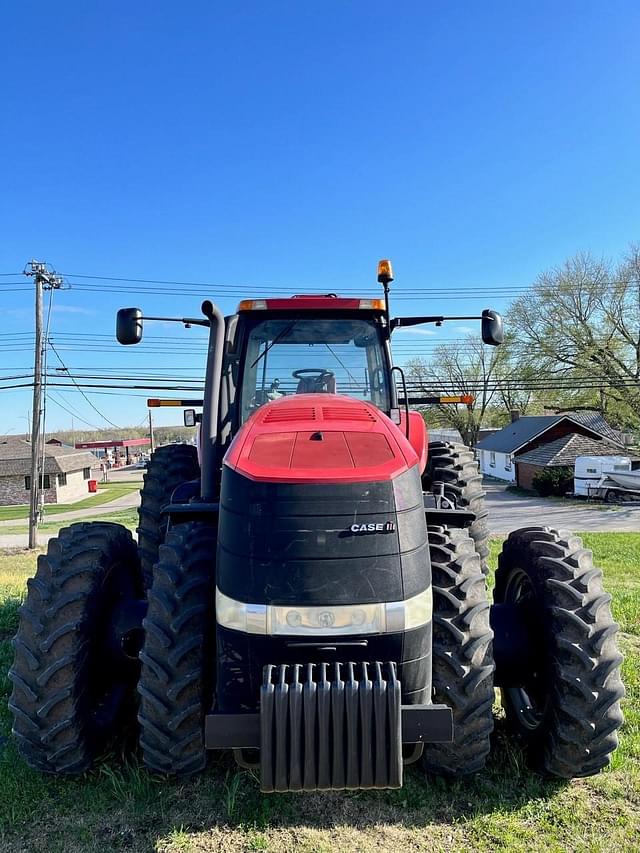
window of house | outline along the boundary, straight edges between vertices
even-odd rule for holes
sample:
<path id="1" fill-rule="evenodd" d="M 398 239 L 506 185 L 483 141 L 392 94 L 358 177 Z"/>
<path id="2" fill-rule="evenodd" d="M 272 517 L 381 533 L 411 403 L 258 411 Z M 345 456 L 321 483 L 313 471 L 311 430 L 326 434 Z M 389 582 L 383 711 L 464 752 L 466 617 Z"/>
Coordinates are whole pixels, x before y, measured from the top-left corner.
<path id="1" fill-rule="evenodd" d="M 83 469 L 83 476 L 84 480 L 86 480 L 90 479 L 91 475 L 91 469 L 92 468 L 88 467 Z"/>
<path id="2" fill-rule="evenodd" d="M 40 488 L 45 490 L 50 488 L 50 475 L 46 474 L 44 476 L 44 481 L 41 475 L 40 482 Z M 25 476 L 25 490 L 29 491 L 31 488 L 31 476 Z"/>
<path id="3" fill-rule="evenodd" d="M 512 467 L 512 458 L 511 454 L 507 454 L 505 458 L 505 470 L 510 471 Z"/>
<path id="4" fill-rule="evenodd" d="M 62 473 L 58 474 L 58 485 L 61 486 L 66 486 L 67 484 L 67 477 L 66 473 Z"/>
<path id="5" fill-rule="evenodd" d="M 490 467 L 495 467 L 496 463 L 495 451 L 490 451 L 490 462 L 489 460 Z"/>

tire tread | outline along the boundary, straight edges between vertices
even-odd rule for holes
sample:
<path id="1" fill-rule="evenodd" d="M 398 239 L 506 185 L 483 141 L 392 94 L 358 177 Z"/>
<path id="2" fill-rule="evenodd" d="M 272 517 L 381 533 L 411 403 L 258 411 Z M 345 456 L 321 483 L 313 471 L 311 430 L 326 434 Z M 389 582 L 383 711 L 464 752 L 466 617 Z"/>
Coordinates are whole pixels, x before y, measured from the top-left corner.
<path id="1" fill-rule="evenodd" d="M 431 441 L 428 446 L 427 465 L 423 474 L 423 487 L 426 491 L 433 492 L 437 484 L 443 484 L 445 497 L 455 500 L 456 507 L 474 512 L 476 517 L 468 529 L 480 559 L 483 572 L 487 575 L 489 548 L 488 509 L 485 503 L 485 493 L 482 486 L 482 478 L 472 450 L 459 442 Z"/>
<path id="2" fill-rule="evenodd" d="M 174 444 L 158 448 L 152 456 L 144 475 L 144 481 L 138 513 L 139 522 L 137 530 L 140 556 L 146 589 L 152 585 L 153 567 L 158 559 L 159 548 L 164 539 L 162 507 L 168 503 L 175 488 L 185 482 L 198 478 L 200 474 L 197 451 L 194 446 L 182 444 Z"/>
<path id="3" fill-rule="evenodd" d="M 454 737 L 453 743 L 427 744 L 423 754 L 423 765 L 427 771 L 453 777 L 469 775 L 482 769 L 490 749 L 490 737 L 493 727 L 492 707 L 494 694 L 493 683 L 492 631 L 489 625 L 489 610 L 485 579 L 473 541 L 466 530 L 430 525 L 428 531 L 430 545 L 434 608 L 433 653 L 433 680 L 434 702 L 448 705 L 453 709 Z"/>
<path id="4" fill-rule="evenodd" d="M 144 622 L 145 642 L 141 655 L 142 667 L 138 689 L 140 700 L 138 719 L 141 729 L 141 744 L 144 762 L 150 770 L 173 775 L 188 775 L 202 770 L 206 764 L 204 741 L 204 716 L 210 708 L 213 690 L 213 670 L 215 663 L 215 616 L 213 607 L 216 530 L 202 522 L 188 522 L 170 530 L 165 543 L 160 546 L 158 563 L 155 567 L 153 584 L 149 592 L 149 608 Z"/>
<path id="5" fill-rule="evenodd" d="M 99 606 L 102 581 L 114 561 L 125 562 L 136 574 L 140 595 L 142 588 L 136 546 L 129 531 L 120 525 L 100 522 L 74 524 L 63 530 L 58 538 L 50 540 L 47 552 L 38 557 L 36 576 L 28 582 L 27 597 L 20 610 L 20 623 L 13 642 L 14 660 L 8 676 L 13 685 L 9 706 L 13 716 L 13 730 L 20 752 L 30 767 L 45 773 L 76 774 L 89 769 L 105 743 L 114 732 L 106 731 L 99 737 L 89 727 L 85 691 L 92 662 L 89 656 L 90 640 Z"/>
<path id="6" fill-rule="evenodd" d="M 542 637 L 549 673 L 549 698 L 546 716 L 535 736 L 528 736 L 519 726 L 513 710 L 505 696 L 505 708 L 510 725 L 525 737 L 535 762 L 548 774 L 567 779 L 592 775 L 607 766 L 618 742 L 617 732 L 623 722 L 620 701 L 625 694 L 620 675 L 621 657 L 615 639 L 618 628 L 612 617 L 610 606 L 611 596 L 604 591 L 602 571 L 593 566 L 592 552 L 583 547 L 580 538 L 549 527 L 538 527 L 511 532 L 505 543 L 496 575 L 496 601 L 503 600 L 510 573 L 517 567 L 526 571 L 540 601 Z"/>

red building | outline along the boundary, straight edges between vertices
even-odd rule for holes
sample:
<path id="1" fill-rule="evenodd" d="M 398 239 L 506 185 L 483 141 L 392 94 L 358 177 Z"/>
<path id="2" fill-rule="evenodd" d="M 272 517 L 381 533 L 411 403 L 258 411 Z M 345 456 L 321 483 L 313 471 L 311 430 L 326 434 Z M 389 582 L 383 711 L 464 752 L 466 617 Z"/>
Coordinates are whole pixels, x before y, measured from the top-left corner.
<path id="1" fill-rule="evenodd" d="M 99 451 L 101 450 L 111 458 L 112 455 L 115 467 L 131 464 L 131 456 L 130 452 L 131 448 L 136 448 L 139 453 L 143 447 L 150 446 L 150 438 L 137 438 L 135 439 L 111 440 L 87 442 L 79 442 L 75 444 L 76 449 L 85 449 Z"/>

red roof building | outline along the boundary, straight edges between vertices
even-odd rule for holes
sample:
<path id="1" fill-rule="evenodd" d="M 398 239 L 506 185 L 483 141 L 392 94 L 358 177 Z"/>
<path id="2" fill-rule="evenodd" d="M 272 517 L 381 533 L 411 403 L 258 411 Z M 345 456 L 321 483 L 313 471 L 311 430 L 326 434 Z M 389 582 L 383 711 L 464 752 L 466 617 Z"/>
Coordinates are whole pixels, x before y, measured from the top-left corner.
<path id="1" fill-rule="evenodd" d="M 102 450 L 107 454 L 112 450 L 115 457 L 116 465 L 121 464 L 121 460 L 123 455 L 122 450 L 124 450 L 124 456 L 125 460 L 123 464 L 130 465 L 130 449 L 146 447 L 150 445 L 150 438 L 135 438 L 133 439 L 110 440 L 100 441 L 79 442 L 75 444 L 76 449 L 98 450 Z"/>

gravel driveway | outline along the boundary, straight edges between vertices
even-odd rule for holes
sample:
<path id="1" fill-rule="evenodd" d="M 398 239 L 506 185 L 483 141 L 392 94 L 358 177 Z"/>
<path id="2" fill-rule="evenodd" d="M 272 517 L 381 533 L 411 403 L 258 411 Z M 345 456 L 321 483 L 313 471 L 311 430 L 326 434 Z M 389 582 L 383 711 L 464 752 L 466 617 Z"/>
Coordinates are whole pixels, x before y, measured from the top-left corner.
<path id="1" fill-rule="evenodd" d="M 526 497 L 506 491 L 505 486 L 493 484 L 485 484 L 489 512 L 489 526 L 491 534 L 506 534 L 517 528 L 542 524 L 570 530 L 574 532 L 588 531 L 611 532 L 640 532 L 640 506 L 620 506 L 609 509 L 602 509 L 590 503 L 571 500 L 564 501 L 534 497 Z"/>

